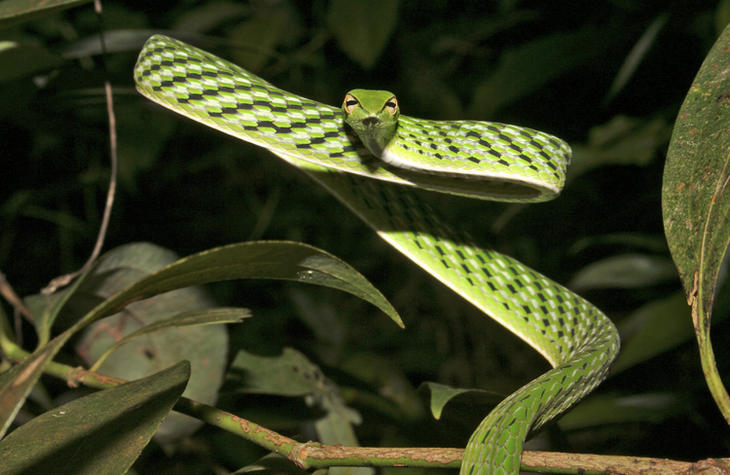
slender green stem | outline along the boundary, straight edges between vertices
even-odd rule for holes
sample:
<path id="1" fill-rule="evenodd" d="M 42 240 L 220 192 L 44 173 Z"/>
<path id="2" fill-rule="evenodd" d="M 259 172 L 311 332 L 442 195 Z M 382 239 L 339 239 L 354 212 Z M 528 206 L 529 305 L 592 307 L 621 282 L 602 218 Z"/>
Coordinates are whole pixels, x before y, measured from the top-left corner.
<path id="1" fill-rule="evenodd" d="M 723 383 L 718 371 L 710 337 L 710 319 L 702 304 L 703 300 L 701 295 L 694 299 L 692 306 L 692 317 L 695 325 L 703 373 L 707 384 L 717 406 L 728 424 L 730 424 L 730 397 Z"/>
<path id="2" fill-rule="evenodd" d="M 315 468 L 340 466 L 459 468 L 464 450 L 455 448 L 407 448 L 347 447 L 336 445 L 324 445 L 314 442 L 302 443 L 218 408 L 183 397 L 176 404 L 174 409 L 252 442 L 264 448 L 287 458 L 302 468 Z M 692 470 L 713 468 L 730 469 L 730 459 L 706 459 L 695 464 L 664 459 L 621 456 L 606 456 L 586 454 L 526 451 L 522 453 L 521 470 L 549 473 L 623 473 L 628 474 L 651 473 L 688 473 Z M 80 383 L 90 387 L 104 389 L 123 384 L 124 380 L 51 361 L 44 369 L 44 373 L 66 380 L 72 385 Z M 0 338 L 4 354 L 12 360 L 21 361 L 30 354 L 6 338 Z"/>
<path id="3" fill-rule="evenodd" d="M 1 306 L 0 307 L 0 351 L 4 353 L 16 346 L 10 339 L 12 334 L 7 317 Z"/>

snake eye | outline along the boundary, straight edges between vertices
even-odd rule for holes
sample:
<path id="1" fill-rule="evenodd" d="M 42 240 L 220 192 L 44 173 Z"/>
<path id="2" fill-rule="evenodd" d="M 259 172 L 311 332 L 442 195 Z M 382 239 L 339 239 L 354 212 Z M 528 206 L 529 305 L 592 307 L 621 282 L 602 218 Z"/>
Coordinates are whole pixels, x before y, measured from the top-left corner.
<path id="1" fill-rule="evenodd" d="M 385 104 L 385 106 L 388 110 L 388 111 L 391 115 L 395 115 L 398 109 L 398 101 L 394 95 L 393 97 L 388 100 Z"/>
<path id="2" fill-rule="evenodd" d="M 353 96 L 351 94 L 347 94 L 345 98 L 343 103 L 343 107 L 344 111 L 348 114 L 350 114 L 359 103 L 359 101 Z"/>

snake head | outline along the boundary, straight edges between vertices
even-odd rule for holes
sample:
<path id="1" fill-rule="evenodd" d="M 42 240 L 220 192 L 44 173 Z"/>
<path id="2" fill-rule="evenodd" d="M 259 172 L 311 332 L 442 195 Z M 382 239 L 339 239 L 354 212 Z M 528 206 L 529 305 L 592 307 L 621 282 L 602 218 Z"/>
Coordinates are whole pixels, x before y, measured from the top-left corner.
<path id="1" fill-rule="evenodd" d="M 355 132 L 371 153 L 377 157 L 381 157 L 383 150 L 395 135 L 400 111 L 397 99 L 393 93 L 381 90 L 355 89 L 346 93 L 342 106 L 345 117 L 345 121 Z"/>

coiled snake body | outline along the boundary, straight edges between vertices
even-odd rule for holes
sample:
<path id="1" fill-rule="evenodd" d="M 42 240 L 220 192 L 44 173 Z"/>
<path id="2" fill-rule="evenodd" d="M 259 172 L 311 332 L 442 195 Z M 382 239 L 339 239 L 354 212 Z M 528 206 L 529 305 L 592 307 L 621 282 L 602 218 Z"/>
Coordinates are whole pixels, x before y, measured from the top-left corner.
<path id="1" fill-rule="evenodd" d="M 239 67 L 189 45 L 158 34 L 148 40 L 138 58 L 134 74 L 138 90 L 149 99 L 201 123 L 263 147 L 311 176 L 372 227 L 381 237 L 428 272 L 535 348 L 554 367 L 507 397 L 480 423 L 466 446 L 461 473 L 517 473 L 525 435 L 558 415 L 602 382 L 620 346 L 617 331 L 609 319 L 586 300 L 508 256 L 476 246 L 465 237 L 449 228 L 412 196 L 413 187 L 477 198 L 505 201 L 544 201 L 557 195 L 562 187 L 570 153 L 568 145 L 556 137 L 531 129 L 493 122 L 424 120 L 401 115 L 396 97 L 389 92 L 357 89 L 347 93 L 341 110 L 285 91 Z"/>

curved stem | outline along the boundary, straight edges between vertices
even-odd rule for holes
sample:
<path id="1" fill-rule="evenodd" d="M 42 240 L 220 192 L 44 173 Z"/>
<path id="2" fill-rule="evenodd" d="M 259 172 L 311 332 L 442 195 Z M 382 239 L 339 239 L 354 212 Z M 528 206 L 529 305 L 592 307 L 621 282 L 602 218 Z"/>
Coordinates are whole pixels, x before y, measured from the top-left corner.
<path id="1" fill-rule="evenodd" d="M 710 315 L 705 312 L 702 304 L 703 300 L 701 296 L 692 302 L 692 318 L 695 326 L 700 355 L 701 365 L 706 382 L 718 408 L 729 425 L 730 423 L 730 398 L 718 371 L 710 337 Z"/>
<path id="2" fill-rule="evenodd" d="M 432 448 L 347 447 L 336 445 L 324 445 L 314 442 L 302 443 L 216 407 L 182 397 L 176 404 L 174 409 L 238 436 L 286 458 L 302 468 L 315 468 L 339 466 L 405 467 L 456 468 L 460 466 L 464 450 L 457 448 Z M 712 469 L 730 470 L 730 459 L 708 459 L 694 463 L 655 458 L 530 451 L 523 451 L 520 470 L 548 473 L 622 473 L 629 474 L 652 473 L 689 473 L 693 470 Z M 124 380 L 51 361 L 45 368 L 44 373 L 66 380 L 71 386 L 80 383 L 90 387 L 103 389 L 123 384 Z M 6 339 L 1 347 L 7 357 L 19 362 L 31 354 Z"/>

